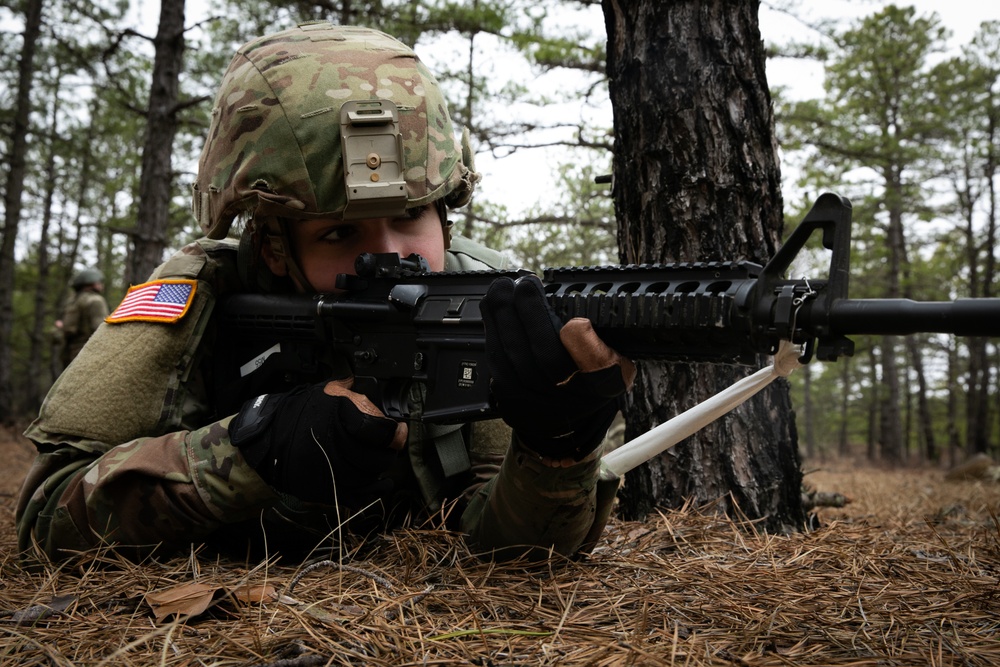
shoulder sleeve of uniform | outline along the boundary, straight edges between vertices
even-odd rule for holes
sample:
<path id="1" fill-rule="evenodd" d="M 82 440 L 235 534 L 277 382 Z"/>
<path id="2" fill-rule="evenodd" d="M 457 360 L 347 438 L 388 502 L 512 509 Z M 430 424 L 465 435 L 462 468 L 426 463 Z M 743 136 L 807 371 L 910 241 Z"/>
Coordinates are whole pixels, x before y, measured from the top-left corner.
<path id="1" fill-rule="evenodd" d="M 180 316 L 169 322 L 120 318 L 118 323 L 101 327 L 76 359 L 56 381 L 42 405 L 37 427 L 55 438 L 69 436 L 116 444 L 142 437 L 162 434 L 198 425 L 196 419 L 208 415 L 185 412 L 183 388 L 193 370 L 215 301 L 229 287 L 224 283 L 235 278 L 235 244 L 227 254 L 225 243 L 199 241 L 183 248 L 155 271 L 150 282 L 198 284 Z"/>
<path id="2" fill-rule="evenodd" d="M 503 254 L 462 236 L 454 235 L 445 259 L 445 271 L 460 271 L 502 269 L 510 268 L 510 262 Z"/>
<path id="3" fill-rule="evenodd" d="M 150 277 L 150 280 L 170 278 L 198 278 L 204 280 L 213 281 L 220 269 L 225 270 L 231 263 L 234 268 L 237 245 L 235 241 L 227 239 L 219 240 L 200 239 L 183 247 L 155 270 Z"/>

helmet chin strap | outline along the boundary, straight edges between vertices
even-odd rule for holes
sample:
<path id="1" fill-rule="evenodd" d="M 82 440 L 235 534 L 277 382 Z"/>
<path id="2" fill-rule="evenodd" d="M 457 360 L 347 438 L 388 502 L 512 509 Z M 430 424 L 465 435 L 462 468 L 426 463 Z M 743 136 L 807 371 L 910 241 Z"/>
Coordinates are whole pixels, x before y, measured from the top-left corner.
<path id="1" fill-rule="evenodd" d="M 448 219 L 448 212 L 444 197 L 435 201 L 434 204 L 437 210 L 442 226 L 444 245 L 444 249 L 448 250 L 451 246 L 453 222 Z"/>
<path id="2" fill-rule="evenodd" d="M 283 261 L 291 277 L 305 293 L 316 293 L 316 289 L 311 284 L 302 271 L 295 256 L 294 247 L 287 232 L 287 224 L 275 218 L 269 218 L 265 224 L 265 232 L 273 253 L 275 257 Z"/>

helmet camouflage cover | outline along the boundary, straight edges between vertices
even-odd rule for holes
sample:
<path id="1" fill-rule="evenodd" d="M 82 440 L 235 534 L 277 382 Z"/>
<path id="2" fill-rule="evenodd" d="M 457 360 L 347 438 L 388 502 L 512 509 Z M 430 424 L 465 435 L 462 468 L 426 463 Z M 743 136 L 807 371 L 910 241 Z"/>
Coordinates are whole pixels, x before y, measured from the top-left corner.
<path id="1" fill-rule="evenodd" d="M 74 288 L 81 288 L 86 286 L 104 282 L 104 277 L 102 272 L 97 269 L 91 268 L 86 268 L 76 273 L 72 278 L 71 285 Z"/>
<path id="2" fill-rule="evenodd" d="M 341 109 L 349 101 L 388 100 L 398 113 L 398 129 L 402 152 L 401 178 L 405 181 L 405 208 L 419 207 L 443 198 L 451 207 L 467 204 L 479 176 L 474 171 L 466 136 L 459 146 L 444 99 L 435 79 L 410 48 L 386 34 L 375 30 L 314 22 L 251 41 L 238 50 L 220 85 L 193 192 L 193 211 L 204 233 L 211 238 L 225 238 L 236 215 L 254 213 L 295 219 L 343 217 L 348 204 L 341 133 Z"/>

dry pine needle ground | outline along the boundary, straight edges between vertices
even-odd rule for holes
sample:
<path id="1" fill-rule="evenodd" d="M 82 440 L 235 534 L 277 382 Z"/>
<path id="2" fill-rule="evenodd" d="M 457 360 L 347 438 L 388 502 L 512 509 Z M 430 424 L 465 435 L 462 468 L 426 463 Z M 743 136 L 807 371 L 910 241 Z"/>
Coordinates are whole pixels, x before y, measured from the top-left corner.
<path id="1" fill-rule="evenodd" d="M 946 482 L 940 470 L 878 470 L 839 462 L 809 474 L 806 479 L 816 489 L 843 492 L 853 501 L 845 507 L 820 509 L 821 527 L 789 536 L 758 534 L 751 525 L 692 510 L 665 512 L 642 523 L 613 522 L 597 552 L 578 563 L 556 559 L 536 565 L 485 563 L 470 555 L 459 536 L 439 531 L 405 530 L 367 544 L 364 556 L 338 564 L 235 563 L 212 560 L 197 552 L 183 558 L 134 564 L 96 553 L 69 565 L 25 568 L 14 554 L 13 490 L 3 487 L 0 523 L 0 665 L 269 665 L 275 667 L 330 665 L 1000 665 L 1000 484 L 987 481 Z M 217 590 L 212 607 L 194 617 L 156 622 L 145 596 L 195 582 Z M 0 442 L 5 461 L 26 459 L 23 441 Z M 259 593 L 250 599 L 231 593 L 250 583 Z"/>

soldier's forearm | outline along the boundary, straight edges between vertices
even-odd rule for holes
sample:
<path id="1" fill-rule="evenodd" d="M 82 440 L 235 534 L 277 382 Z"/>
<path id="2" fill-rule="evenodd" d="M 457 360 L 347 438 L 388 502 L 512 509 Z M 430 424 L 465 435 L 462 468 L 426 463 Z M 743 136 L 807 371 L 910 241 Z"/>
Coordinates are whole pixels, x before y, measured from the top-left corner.
<path id="1" fill-rule="evenodd" d="M 224 523 L 240 521 L 254 515 L 277 498 L 272 490 L 255 474 L 228 440 L 227 419 L 193 431 L 182 431 L 154 438 L 141 438 L 113 448 L 92 460 L 74 458 L 71 447 L 48 455 L 48 461 L 41 465 L 50 471 L 42 489 L 36 489 L 17 519 L 24 549 L 34 541 L 50 557 L 109 544 L 134 546 L 141 554 L 161 543 L 175 545 L 195 541 L 208 535 Z"/>
<path id="2" fill-rule="evenodd" d="M 516 557 L 527 552 L 536 557 L 542 557 L 550 551 L 571 556 L 581 547 L 594 521 L 599 460 L 596 454 L 570 467 L 551 467 L 543 464 L 537 455 L 516 442 L 508 453 L 497 477 L 479 491 L 463 516 L 463 528 L 468 532 L 475 549 L 494 552 L 495 557 Z"/>

